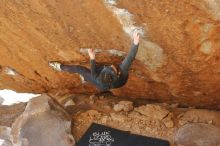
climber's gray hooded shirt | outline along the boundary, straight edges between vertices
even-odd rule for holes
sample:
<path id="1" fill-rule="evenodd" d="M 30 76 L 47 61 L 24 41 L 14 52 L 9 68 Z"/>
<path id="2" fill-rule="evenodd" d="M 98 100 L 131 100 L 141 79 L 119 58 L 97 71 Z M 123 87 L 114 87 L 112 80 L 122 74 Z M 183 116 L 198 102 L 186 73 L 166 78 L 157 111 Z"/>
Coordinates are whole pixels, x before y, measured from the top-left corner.
<path id="1" fill-rule="evenodd" d="M 105 67 L 104 65 L 100 66 L 97 66 L 95 60 L 90 60 L 91 68 L 91 73 L 95 82 L 96 85 L 100 90 L 105 91 L 110 90 L 108 89 L 123 87 L 121 86 L 125 85 L 128 79 L 129 71 L 129 69 L 133 61 L 134 60 L 137 53 L 138 47 L 139 45 L 132 44 L 131 48 L 128 54 L 121 64 L 118 66 L 120 73 L 117 77 L 116 73 L 113 82 L 109 84 L 105 84 L 101 82 L 100 77 L 101 72 L 105 69 Z"/>

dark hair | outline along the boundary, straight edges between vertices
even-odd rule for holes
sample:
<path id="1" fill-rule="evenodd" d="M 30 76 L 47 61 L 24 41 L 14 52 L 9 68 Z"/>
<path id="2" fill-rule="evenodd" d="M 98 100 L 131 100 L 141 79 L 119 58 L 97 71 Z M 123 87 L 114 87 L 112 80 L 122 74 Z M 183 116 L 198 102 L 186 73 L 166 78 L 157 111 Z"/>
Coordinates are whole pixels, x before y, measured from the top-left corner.
<path id="1" fill-rule="evenodd" d="M 117 75 L 114 70 L 113 70 L 111 66 L 105 66 L 102 70 L 100 74 L 99 78 L 102 83 L 106 85 L 111 86 L 112 83 L 117 80 Z"/>
<path id="2" fill-rule="evenodd" d="M 107 84 L 111 84 L 113 82 L 114 76 L 113 77 L 112 73 L 106 71 L 101 73 L 101 77 L 100 78 L 103 83 Z"/>

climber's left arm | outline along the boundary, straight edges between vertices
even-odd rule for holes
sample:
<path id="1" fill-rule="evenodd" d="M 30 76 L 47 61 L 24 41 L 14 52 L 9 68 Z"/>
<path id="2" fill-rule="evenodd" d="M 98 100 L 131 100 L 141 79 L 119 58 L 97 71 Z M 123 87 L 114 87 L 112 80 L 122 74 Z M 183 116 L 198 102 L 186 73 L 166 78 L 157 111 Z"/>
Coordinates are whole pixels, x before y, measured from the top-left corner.
<path id="1" fill-rule="evenodd" d="M 130 50 L 129 51 L 128 55 L 127 55 L 123 61 L 119 66 L 120 66 L 121 70 L 128 71 L 131 65 L 134 60 L 138 50 L 139 42 L 139 35 L 136 30 L 135 32 L 134 30 L 133 39 L 133 43 Z"/>

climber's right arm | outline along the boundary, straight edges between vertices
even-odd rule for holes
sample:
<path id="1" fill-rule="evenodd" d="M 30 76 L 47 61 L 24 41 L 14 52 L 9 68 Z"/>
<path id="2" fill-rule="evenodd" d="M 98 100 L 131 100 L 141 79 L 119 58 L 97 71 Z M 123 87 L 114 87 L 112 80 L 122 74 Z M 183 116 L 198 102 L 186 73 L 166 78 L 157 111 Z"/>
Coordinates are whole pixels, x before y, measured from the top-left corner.
<path id="1" fill-rule="evenodd" d="M 95 77 L 97 76 L 96 69 L 95 55 L 95 53 L 93 49 L 91 47 L 88 51 L 89 56 L 90 58 L 91 72 L 92 76 Z"/>

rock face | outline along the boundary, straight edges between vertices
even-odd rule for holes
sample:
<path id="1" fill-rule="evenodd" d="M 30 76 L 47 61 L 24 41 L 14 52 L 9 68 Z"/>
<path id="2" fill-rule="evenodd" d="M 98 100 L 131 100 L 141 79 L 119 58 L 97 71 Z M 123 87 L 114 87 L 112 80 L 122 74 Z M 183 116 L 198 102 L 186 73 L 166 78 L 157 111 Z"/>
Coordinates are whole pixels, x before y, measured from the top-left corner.
<path id="1" fill-rule="evenodd" d="M 135 108 L 135 112 L 136 111 L 146 116 L 148 116 L 152 118 L 161 120 L 166 117 L 169 113 L 169 111 L 164 108 L 160 106 L 152 105 L 148 105 L 144 106 L 141 106 L 137 108 Z"/>
<path id="2" fill-rule="evenodd" d="M 198 123 L 196 124 L 187 124 L 179 129 L 175 137 L 175 142 L 177 145 L 178 146 L 189 146 L 193 145 L 200 146 L 219 146 L 220 144 L 220 128 L 216 127 L 212 125 Z"/>
<path id="3" fill-rule="evenodd" d="M 10 127 L 2 126 L 0 126 L 0 145 L 3 146 L 13 146 L 13 145 L 11 141 L 11 134 L 10 136 L 11 128 Z"/>
<path id="4" fill-rule="evenodd" d="M 54 101 L 48 96 L 44 95 L 42 95 L 42 96 L 31 99 L 31 100 L 26 107 L 25 111 L 19 116 L 13 124 L 12 127 L 12 131 L 11 133 L 13 138 L 13 142 L 15 145 L 24 146 L 41 146 L 45 145 L 50 146 L 71 146 L 75 145 L 75 143 L 74 139 L 71 134 L 71 123 L 68 116 L 61 107 L 61 106 Z"/>
<path id="5" fill-rule="evenodd" d="M 179 122 L 182 125 L 188 123 L 196 122 L 200 123 L 213 124 L 217 126 L 220 126 L 220 113 L 206 110 L 197 109 L 195 110 L 196 109 L 192 109 L 186 112 L 180 117 Z"/>
<path id="6" fill-rule="evenodd" d="M 60 94 L 67 92 L 94 92 L 98 91 L 89 84 L 81 84 L 79 76 L 75 74 L 71 75 L 67 73 L 59 73 L 54 71 L 48 67 L 48 61 L 58 61 L 68 64 L 78 64 L 89 66 L 88 58 L 85 54 L 85 49 L 91 47 L 97 48 L 99 52 L 97 55 L 97 62 L 109 62 L 120 63 L 123 59 L 123 55 L 127 53 L 131 42 L 130 35 L 133 28 L 137 28 L 142 35 L 142 38 L 138 54 L 130 72 L 130 77 L 128 83 L 122 88 L 113 91 L 115 95 L 130 97 L 143 98 L 158 101 L 173 102 L 188 105 L 219 109 L 220 97 L 220 58 L 220 35 L 219 10 L 220 2 L 216 0 L 209 1 L 205 0 L 198 1 L 194 0 L 140 0 L 136 1 L 130 0 L 121 0 L 117 1 L 103 0 L 68 0 L 60 1 L 50 0 L 46 1 L 38 0 L 34 0 L 16 1 L 8 0 L 6 1 L 0 1 L 0 57 L 0 88 L 9 88 L 18 91 L 34 92 L 39 93 L 48 92 L 53 93 L 53 91 L 60 89 Z"/>
<path id="7" fill-rule="evenodd" d="M 0 95 L 0 106 L 4 101 L 4 97 L 3 99 Z"/>
<path id="8" fill-rule="evenodd" d="M 12 124 L 15 120 L 17 118 L 24 112 L 26 105 L 26 103 L 18 103 L 20 104 L 15 104 L 11 106 L 3 105 L 0 106 L 0 125 L 2 125 L 6 126 L 11 127 Z"/>
<path id="9" fill-rule="evenodd" d="M 129 101 L 120 101 L 118 104 L 114 105 L 114 109 L 113 107 L 114 111 L 122 111 L 122 110 L 126 112 L 133 110 L 133 103 Z"/>

